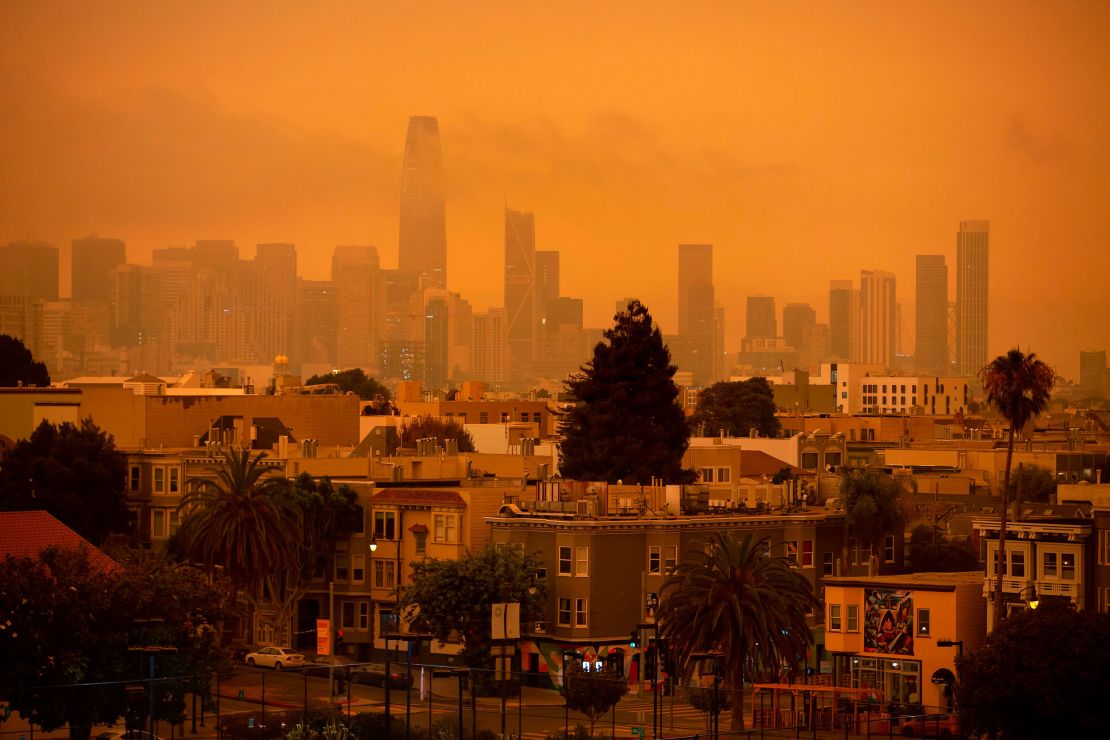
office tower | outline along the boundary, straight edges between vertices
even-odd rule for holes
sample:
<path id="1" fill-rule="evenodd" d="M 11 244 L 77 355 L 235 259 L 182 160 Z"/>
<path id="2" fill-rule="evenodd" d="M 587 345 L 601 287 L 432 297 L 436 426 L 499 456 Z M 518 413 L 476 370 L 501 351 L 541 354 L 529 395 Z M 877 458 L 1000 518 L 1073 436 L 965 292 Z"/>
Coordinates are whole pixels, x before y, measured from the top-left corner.
<path id="1" fill-rule="evenodd" d="M 828 324 L 814 324 L 806 327 L 803 342 L 806 350 L 798 355 L 802 366 L 815 373 L 820 372 L 820 366 L 830 355 L 831 334 Z"/>
<path id="2" fill-rule="evenodd" d="M 1105 396 L 1106 390 L 1107 354 L 1104 349 L 1096 351 L 1080 351 L 1080 371 L 1079 384 L 1082 391 L 1089 396 Z"/>
<path id="3" fill-rule="evenodd" d="M 915 364 L 918 374 L 937 376 L 948 373 L 947 318 L 948 294 L 948 272 L 943 255 L 916 255 L 915 349 Z"/>
<path id="4" fill-rule="evenodd" d="M 897 320 L 896 280 L 892 273 L 874 270 L 861 270 L 859 314 L 859 330 L 860 344 L 859 361 L 870 364 L 879 364 L 887 368 L 893 368 L 896 344 Z"/>
<path id="5" fill-rule="evenodd" d="M 238 248 L 233 240 L 197 240 L 194 245 L 188 252 L 194 274 L 198 274 L 207 269 L 212 269 L 230 276 L 237 272 L 239 264 Z"/>
<path id="6" fill-rule="evenodd" d="M 678 249 L 678 335 L 681 341 L 675 345 L 675 360 L 680 369 L 692 372 L 694 385 L 706 385 L 712 382 L 714 321 L 713 260 L 713 248 L 711 244 L 679 244 Z"/>
<path id="7" fill-rule="evenodd" d="M 102 238 L 92 236 L 72 241 L 71 266 L 71 298 L 75 300 L 90 300 L 109 301 L 109 275 L 113 267 L 126 263 L 126 258 L 124 242 L 118 239 Z"/>
<path id="8" fill-rule="evenodd" d="M 516 377 L 529 368 L 534 358 L 537 320 L 536 259 L 534 213 L 505 209 L 504 309 L 511 367 Z"/>
<path id="9" fill-rule="evenodd" d="M 336 334 L 336 365 L 341 369 L 361 367 L 372 373 L 375 369 L 376 338 L 374 333 L 377 277 L 379 270 L 379 260 L 377 250 L 374 246 L 337 246 L 333 252 L 332 267 L 332 281 L 336 294 L 337 329 Z"/>
<path id="10" fill-rule="evenodd" d="M 803 354 L 806 348 L 805 339 L 806 331 L 816 324 L 816 312 L 808 303 L 790 303 L 783 308 L 783 337 L 788 345 Z"/>
<path id="11" fill-rule="evenodd" d="M 830 353 L 833 358 L 843 361 L 851 358 L 851 340 L 853 320 L 853 288 L 851 280 L 832 280 L 830 284 L 829 299 L 829 319 Z"/>
<path id="12" fill-rule="evenodd" d="M 777 322 L 774 298 L 769 296 L 748 296 L 747 301 L 746 326 L 745 338 L 752 338 L 773 339 L 777 337 Z"/>
<path id="13" fill-rule="evenodd" d="M 115 347 L 140 345 L 142 341 L 142 320 L 143 308 L 142 301 L 144 272 L 148 269 L 137 265 L 122 264 L 113 268 L 109 276 L 109 318 L 108 335 L 110 344 Z"/>
<path id="14" fill-rule="evenodd" d="M 714 318 L 713 337 L 711 353 L 710 370 L 711 382 L 716 382 L 726 378 L 726 355 L 725 351 L 726 319 L 725 308 L 718 303 L 714 307 Z"/>
<path id="15" fill-rule="evenodd" d="M 538 331 L 542 334 L 546 332 L 556 330 L 557 326 L 553 321 L 551 314 L 554 309 L 554 303 L 558 300 L 560 291 L 560 256 L 558 251 L 548 250 L 536 250 L 535 255 L 535 268 L 536 278 Z"/>
<path id="16" fill-rule="evenodd" d="M 424 373 L 425 351 L 423 341 L 424 328 L 423 321 L 424 312 L 422 282 L 422 277 L 419 273 L 400 270 L 380 270 L 378 274 L 377 301 L 375 331 L 378 340 L 377 347 L 378 372 L 381 379 L 422 380 Z"/>
<path id="17" fill-rule="evenodd" d="M 325 363 L 334 368 L 336 364 L 338 321 L 338 298 L 335 286 L 332 280 L 320 281 L 298 280 L 297 336 L 301 345 L 297 354 L 304 362 L 315 363 Z"/>
<path id="18" fill-rule="evenodd" d="M 23 296 L 32 300 L 56 300 L 58 296 L 59 259 L 57 248 L 41 242 L 21 241 L 0 248 L 0 295 Z"/>
<path id="19" fill-rule="evenodd" d="M 508 321 L 505 309 L 494 308 L 483 314 L 474 314 L 470 350 L 470 375 L 472 379 L 483 381 L 489 384 L 499 384 L 507 381 L 510 350 L 508 335 Z"/>
<path id="20" fill-rule="evenodd" d="M 957 235 L 956 332 L 957 374 L 964 376 L 974 376 L 987 364 L 989 304 L 989 222 L 984 220 L 961 221 Z"/>
<path id="21" fill-rule="evenodd" d="M 405 144 L 401 196 L 399 243 L 399 269 L 404 272 L 416 273 L 421 276 L 426 287 L 445 288 L 447 283 L 447 271 L 443 163 L 437 118 L 430 116 L 413 116 L 409 120 Z"/>
<path id="22" fill-rule="evenodd" d="M 256 359 L 263 362 L 271 361 L 278 355 L 292 356 L 299 361 L 298 348 L 294 339 L 295 329 L 294 312 L 297 294 L 297 257 L 295 245 L 286 243 L 258 244 L 254 263 L 253 338 Z"/>

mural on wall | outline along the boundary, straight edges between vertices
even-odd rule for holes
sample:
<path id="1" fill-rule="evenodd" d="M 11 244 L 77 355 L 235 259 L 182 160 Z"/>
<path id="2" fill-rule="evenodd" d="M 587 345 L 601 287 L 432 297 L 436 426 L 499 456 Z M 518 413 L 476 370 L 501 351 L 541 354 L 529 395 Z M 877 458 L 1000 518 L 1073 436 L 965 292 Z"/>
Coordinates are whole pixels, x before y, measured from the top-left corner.
<path id="1" fill-rule="evenodd" d="M 864 652 L 903 655 L 913 655 L 914 613 L 911 592 L 875 589 L 865 589 L 864 640 Z"/>

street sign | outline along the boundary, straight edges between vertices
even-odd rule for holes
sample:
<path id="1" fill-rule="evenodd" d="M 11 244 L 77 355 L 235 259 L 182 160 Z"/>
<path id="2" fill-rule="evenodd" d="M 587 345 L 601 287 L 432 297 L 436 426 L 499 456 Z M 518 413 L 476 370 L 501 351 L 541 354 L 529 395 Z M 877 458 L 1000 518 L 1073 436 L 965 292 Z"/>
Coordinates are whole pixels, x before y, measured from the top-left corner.
<path id="1" fill-rule="evenodd" d="M 493 640 L 506 639 L 520 639 L 520 605 L 518 601 L 509 603 L 496 603 L 492 605 L 491 616 L 491 636 Z"/>
<path id="2" fill-rule="evenodd" d="M 631 732 L 633 737 L 641 737 L 641 738 L 645 737 L 644 728 L 642 727 L 637 727 L 635 726 L 631 728 Z"/>
<path id="3" fill-rule="evenodd" d="M 316 652 L 320 655 L 332 655 L 332 641 L 330 625 L 330 619 L 316 619 L 316 635 L 317 647 Z"/>

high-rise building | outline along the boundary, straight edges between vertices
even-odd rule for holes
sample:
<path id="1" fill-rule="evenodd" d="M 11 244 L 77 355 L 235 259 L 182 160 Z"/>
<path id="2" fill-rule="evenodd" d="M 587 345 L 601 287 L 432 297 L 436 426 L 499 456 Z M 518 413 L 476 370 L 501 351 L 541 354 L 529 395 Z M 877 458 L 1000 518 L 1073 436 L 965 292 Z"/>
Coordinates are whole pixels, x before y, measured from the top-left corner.
<path id="1" fill-rule="evenodd" d="M 113 268 L 126 262 L 125 246 L 123 240 L 92 236 L 72 240 L 71 267 L 71 297 L 75 300 L 96 300 L 108 302 L 109 298 L 109 276 Z"/>
<path id="2" fill-rule="evenodd" d="M 829 299 L 829 323 L 830 353 L 832 357 L 842 361 L 852 359 L 852 342 L 853 326 L 856 319 L 853 306 L 858 306 L 858 296 L 854 296 L 852 281 L 848 280 L 832 280 L 830 284 Z"/>
<path id="3" fill-rule="evenodd" d="M 538 297 L 536 274 L 535 225 L 533 213 L 505 209 L 505 223 L 504 302 L 506 329 L 512 371 L 518 377 L 529 369 L 535 355 L 536 328 L 538 324 Z"/>
<path id="4" fill-rule="evenodd" d="M 783 308 L 783 320 L 782 324 L 783 336 L 789 346 L 804 354 L 807 347 L 805 343 L 806 332 L 816 324 L 816 312 L 808 303 L 790 303 Z"/>
<path id="5" fill-rule="evenodd" d="M 694 385 L 705 386 L 715 381 L 713 374 L 714 318 L 713 249 L 712 244 L 679 244 L 678 249 L 678 335 L 681 341 L 676 347 L 676 363 L 680 369 L 692 372 Z"/>
<path id="6" fill-rule="evenodd" d="M 1079 385 L 1083 392 L 1091 396 L 1104 396 L 1106 392 L 1107 360 L 1107 353 L 1104 349 L 1096 351 L 1080 351 L 1080 370 Z"/>
<path id="7" fill-rule="evenodd" d="M 746 326 L 745 337 L 751 339 L 773 339 L 777 337 L 777 321 L 775 305 L 775 298 L 768 296 L 748 296 L 747 301 Z"/>
<path id="8" fill-rule="evenodd" d="M 869 364 L 879 364 L 889 369 L 894 366 L 896 344 L 897 320 L 896 279 L 892 273 L 875 270 L 861 270 L 859 315 L 860 361 Z"/>
<path id="9" fill-rule="evenodd" d="M 338 314 L 337 290 L 332 280 L 318 281 L 298 280 L 298 308 L 296 315 L 298 326 L 297 336 L 299 340 L 300 348 L 297 354 L 304 362 L 326 364 L 332 367 L 336 365 Z"/>
<path id="10" fill-rule="evenodd" d="M 557 326 L 553 320 L 551 314 L 560 294 L 560 256 L 558 251 L 550 250 L 536 250 L 535 255 L 535 263 L 537 302 L 538 313 L 537 318 L 540 334 L 557 330 Z"/>
<path id="11" fill-rule="evenodd" d="M 332 261 L 332 280 L 336 293 L 336 312 L 337 320 L 336 343 L 336 364 L 341 369 L 360 367 L 372 371 L 376 368 L 373 355 L 376 350 L 375 321 L 377 275 L 379 271 L 379 260 L 377 250 L 374 246 L 336 246 Z"/>
<path id="12" fill-rule="evenodd" d="M 424 314 L 422 278 L 419 273 L 400 270 L 380 270 L 378 274 L 377 297 L 375 332 L 378 342 L 378 371 L 381 379 L 422 380 L 424 375 Z"/>
<path id="13" fill-rule="evenodd" d="M 510 349 L 507 336 L 508 323 L 505 310 L 494 308 L 483 314 L 474 314 L 470 350 L 470 377 L 491 384 L 505 383 L 508 376 L 508 364 Z"/>
<path id="14" fill-rule="evenodd" d="M 293 243 L 258 244 L 254 264 L 254 277 L 253 324 L 252 339 L 255 345 L 255 356 L 260 361 L 272 361 L 276 355 L 291 355 L 300 360 L 297 354 L 300 349 L 295 342 L 295 323 L 293 313 L 295 309 L 297 290 L 297 255 Z"/>
<path id="15" fill-rule="evenodd" d="M 948 373 L 947 319 L 948 293 L 948 272 L 943 255 L 916 255 L 915 347 L 915 362 L 918 374 L 938 376 Z"/>
<path id="16" fill-rule="evenodd" d="M 231 276 L 236 272 L 239 265 L 239 252 L 234 240 L 197 240 L 194 247 L 187 250 L 191 260 L 193 272 L 197 274 L 208 268 Z"/>
<path id="17" fill-rule="evenodd" d="M 446 288 L 447 282 L 445 211 L 443 163 L 437 118 L 430 116 L 414 116 L 409 119 L 405 145 L 401 197 L 399 243 L 399 269 L 404 272 L 417 273 L 422 277 L 425 286 L 431 288 Z"/>
<path id="18" fill-rule="evenodd" d="M 59 260 L 57 247 L 39 242 L 23 241 L 0 247 L 0 295 L 21 296 L 34 300 L 56 300 L 58 296 Z"/>
<path id="19" fill-rule="evenodd" d="M 144 272 L 148 269 L 137 265 L 121 264 L 113 268 L 109 277 L 109 316 L 108 337 L 112 346 L 135 346 L 142 344 L 143 284 Z"/>
<path id="20" fill-rule="evenodd" d="M 989 291 L 989 222 L 984 220 L 961 221 L 957 235 L 956 330 L 957 374 L 964 376 L 976 375 L 987 363 L 988 347 Z"/>

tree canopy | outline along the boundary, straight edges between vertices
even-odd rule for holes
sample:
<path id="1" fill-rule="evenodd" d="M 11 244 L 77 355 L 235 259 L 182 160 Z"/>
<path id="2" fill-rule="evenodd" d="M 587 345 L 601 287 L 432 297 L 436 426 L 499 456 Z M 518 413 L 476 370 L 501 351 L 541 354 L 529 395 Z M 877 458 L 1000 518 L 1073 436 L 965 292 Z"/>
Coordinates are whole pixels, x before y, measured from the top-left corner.
<path id="1" fill-rule="evenodd" d="M 433 558 L 413 563 L 412 584 L 401 590 L 400 610 L 423 629 L 433 634 L 440 643 L 447 642 L 453 632 L 462 644 L 461 656 L 465 665 L 474 668 L 490 668 L 491 618 L 492 604 L 519 602 L 521 606 L 521 622 L 543 620 L 544 584 L 535 580 L 535 572 L 543 565 L 538 556 L 509 547 L 488 546 L 483 550 L 455 559 L 442 560 Z M 529 588 L 536 588 L 536 594 L 529 593 Z"/>
<path id="2" fill-rule="evenodd" d="M 587 672 L 583 670 L 581 661 L 576 661 L 577 665 L 564 666 L 564 673 L 560 692 L 564 697 L 567 707 L 586 716 L 590 724 L 590 737 L 594 737 L 594 732 L 598 720 L 613 708 L 628 692 L 628 682 L 622 673 L 608 666 L 601 671 Z"/>
<path id="3" fill-rule="evenodd" d="M 416 440 L 423 438 L 435 438 L 439 446 L 443 447 L 447 439 L 453 439 L 458 443 L 458 452 L 474 452 L 475 448 L 472 435 L 466 430 L 464 425 L 454 418 L 443 418 L 432 415 L 420 415 L 406 419 L 403 423 L 400 434 L 402 446 L 411 448 L 416 446 Z"/>
<path id="4" fill-rule="evenodd" d="M 955 572 L 979 570 L 979 560 L 978 553 L 968 542 L 955 540 L 940 534 L 933 525 L 923 523 L 913 529 L 907 552 L 907 559 L 910 572 Z"/>
<path id="5" fill-rule="evenodd" d="M 16 387 L 20 385 L 44 387 L 50 385 L 51 379 L 44 363 L 35 361 L 29 349 L 17 338 L 4 334 L 0 334 L 0 387 Z"/>
<path id="6" fill-rule="evenodd" d="M 564 383 L 574 405 L 560 416 L 561 474 L 571 479 L 648 484 L 658 477 L 669 483 L 689 483 L 696 478 L 694 470 L 682 468 L 682 459 L 689 443 L 689 426 L 677 401 L 679 392 L 673 380 L 676 369 L 647 308 L 638 301 L 631 301 L 626 309 L 615 316 L 615 325 L 604 333 L 605 341 L 596 344 L 591 360 Z"/>
<path id="7" fill-rule="evenodd" d="M 1110 614 L 1085 610 L 1078 612 L 1051 599 L 1042 601 L 1039 608 L 1014 614 L 988 635 L 984 646 L 958 661 L 956 702 L 963 731 L 970 733 L 999 733 L 1006 738 L 1082 737 L 1087 738 L 1110 737 L 1110 682 L 1105 681 L 1104 668 L 1110 661 Z"/>
<path id="8" fill-rule="evenodd" d="M 321 375 L 315 375 L 304 381 L 305 385 L 332 384 L 337 384 L 341 391 L 354 393 L 364 400 L 373 400 L 378 396 L 387 401 L 391 400 L 391 395 L 387 387 L 380 383 L 376 379 L 368 377 L 362 368 L 356 368 L 328 373 Z"/>
<path id="9" fill-rule="evenodd" d="M 231 613 L 232 601 L 218 579 L 213 586 L 198 569 L 149 558 L 117 570 L 98 569 L 85 551 L 49 549 L 34 558 L 7 558 L 0 562 L 0 609 L 5 627 L 0 633 L 0 682 L 13 709 L 48 732 L 68 725 L 72 740 L 87 740 L 93 725 L 116 722 L 127 709 L 125 685 L 136 680 L 142 655 L 129 652 L 129 647 L 155 644 L 176 647 L 176 652 L 158 658 L 158 675 L 179 680 L 158 684 L 154 711 L 163 719 L 182 721 L 185 691 L 207 695 L 213 671 L 227 661 L 218 644 L 217 628 Z M 149 627 L 140 631 L 135 622 L 149 619 Z"/>
<path id="10" fill-rule="evenodd" d="M 1021 501 L 1047 503 L 1057 491 L 1057 482 L 1052 472 L 1045 468 L 1034 465 L 1021 465 L 1011 476 L 1009 487 L 1009 495 L 1015 499 L 1017 498 L 1020 485 L 1020 497 Z"/>
<path id="11" fill-rule="evenodd" d="M 780 433 L 781 425 L 775 414 L 776 409 L 772 387 L 765 377 L 754 377 L 744 381 L 719 382 L 699 392 L 696 410 L 691 420 L 692 426 L 703 429 L 702 436 L 714 436 L 723 432 L 731 436 L 748 437 L 754 428 L 760 436 L 773 437 Z"/>
<path id="12" fill-rule="evenodd" d="M 873 555 L 878 555 L 887 535 L 901 536 L 905 526 L 906 516 L 902 501 L 903 487 L 889 475 L 874 471 L 860 471 L 846 469 L 841 479 L 840 488 L 843 497 L 849 535 Z"/>
<path id="13" fill-rule="evenodd" d="M 125 502 L 126 460 L 115 448 L 113 438 L 101 430 L 87 418 L 77 426 L 66 422 L 56 426 L 44 420 L 32 433 L 29 439 L 21 440 L 5 455 L 0 471 L 0 510 L 45 510 L 94 544 L 102 544 L 111 533 L 133 534 L 131 517 Z"/>

